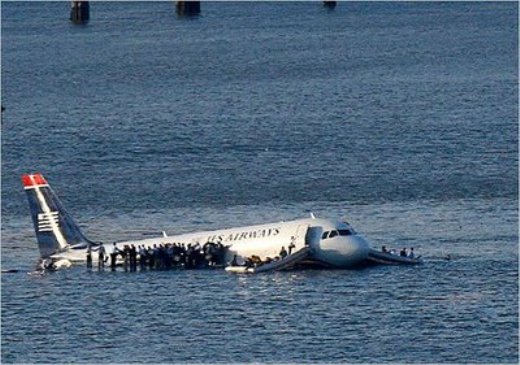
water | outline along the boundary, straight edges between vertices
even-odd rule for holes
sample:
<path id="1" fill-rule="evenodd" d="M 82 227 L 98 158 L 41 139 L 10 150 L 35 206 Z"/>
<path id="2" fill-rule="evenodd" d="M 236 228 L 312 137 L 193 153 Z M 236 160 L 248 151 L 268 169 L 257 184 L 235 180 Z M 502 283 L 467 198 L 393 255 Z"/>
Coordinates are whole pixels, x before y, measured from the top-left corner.
<path id="1" fill-rule="evenodd" d="M 318 3 L 202 3 L 202 15 L 193 19 L 177 19 L 172 3 L 91 3 L 91 21 L 86 27 L 68 24 L 68 2 L 34 3 L 2 2 L 2 150 L 2 269 L 17 268 L 21 272 L 2 275 L 2 362 L 141 362 L 311 362 L 518 363 L 518 5 L 514 3 L 341 3 L 331 12 Z M 89 237 L 106 241 L 140 236 L 142 231 L 182 232 L 252 224 L 295 218 L 312 212 L 327 218 L 346 217 L 377 246 L 414 247 L 427 261 L 422 267 L 374 267 L 361 270 L 301 271 L 241 277 L 218 271 L 180 271 L 135 273 L 87 272 L 83 266 L 43 276 L 28 275 L 39 256 L 19 175 L 36 170 L 44 174 Z"/>

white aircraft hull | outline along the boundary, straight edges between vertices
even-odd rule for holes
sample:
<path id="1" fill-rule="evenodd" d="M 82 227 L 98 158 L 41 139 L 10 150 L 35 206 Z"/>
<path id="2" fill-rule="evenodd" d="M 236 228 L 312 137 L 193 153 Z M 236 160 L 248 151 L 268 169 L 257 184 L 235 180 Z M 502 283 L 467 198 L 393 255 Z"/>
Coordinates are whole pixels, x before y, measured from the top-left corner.
<path id="1" fill-rule="evenodd" d="M 367 259 L 370 247 L 366 239 L 355 231 L 348 223 L 312 217 L 305 219 L 218 230 L 189 233 L 171 236 L 164 236 L 140 240 L 134 240 L 116 243 L 117 249 L 121 250 L 127 245 L 150 247 L 168 244 L 203 245 L 208 242 L 220 243 L 226 247 L 226 260 L 230 261 L 234 255 L 243 257 L 258 256 L 262 259 L 278 256 L 283 246 L 287 251 L 291 245 L 293 253 L 305 247 L 310 247 L 308 260 L 314 263 L 320 263 L 327 267 L 346 268 L 354 267 Z M 72 263 L 85 263 L 87 256 L 87 247 L 91 246 L 93 263 L 97 263 L 99 244 L 86 238 L 72 218 L 66 211 L 56 195 L 41 174 L 21 176 L 27 194 L 42 258 L 50 258 L 54 261 L 66 260 Z M 107 257 L 113 248 L 113 244 L 106 244 L 105 248 Z M 62 261 L 61 266 L 68 266 Z"/>
<path id="2" fill-rule="evenodd" d="M 121 251 L 125 245 L 130 245 L 150 247 L 174 243 L 189 244 L 194 245 L 198 243 L 202 247 L 206 242 L 221 243 L 227 247 L 226 261 L 231 261 L 234 255 L 245 258 L 255 255 L 264 260 L 268 257 L 273 258 L 277 256 L 283 246 L 286 250 L 292 241 L 294 245 L 293 253 L 307 245 L 312 249 L 308 259 L 324 266 L 339 268 L 348 268 L 356 266 L 367 259 L 370 246 L 363 236 L 356 233 L 346 236 L 339 236 L 327 239 L 321 239 L 322 232 L 349 229 L 353 231 L 350 226 L 344 223 L 315 218 L 309 218 L 291 221 L 211 231 L 196 232 L 171 236 L 164 236 L 139 240 L 117 242 L 116 247 Z M 86 249 L 66 250 L 50 257 L 57 259 L 67 259 L 74 263 L 86 261 Z M 112 250 L 112 245 L 105 246 L 107 256 Z M 97 253 L 93 252 L 93 260 L 97 260 Z"/>

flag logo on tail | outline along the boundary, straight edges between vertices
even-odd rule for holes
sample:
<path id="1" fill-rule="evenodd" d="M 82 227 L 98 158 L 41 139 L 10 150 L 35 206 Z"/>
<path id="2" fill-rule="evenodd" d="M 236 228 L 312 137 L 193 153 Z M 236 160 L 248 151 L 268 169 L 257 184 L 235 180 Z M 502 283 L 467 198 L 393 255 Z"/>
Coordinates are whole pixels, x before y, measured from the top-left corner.
<path id="1" fill-rule="evenodd" d="M 38 216 L 38 232 L 52 231 L 54 227 L 58 227 L 59 225 L 59 218 L 58 213 L 59 212 L 55 211 L 54 212 L 44 213 L 39 213 Z"/>

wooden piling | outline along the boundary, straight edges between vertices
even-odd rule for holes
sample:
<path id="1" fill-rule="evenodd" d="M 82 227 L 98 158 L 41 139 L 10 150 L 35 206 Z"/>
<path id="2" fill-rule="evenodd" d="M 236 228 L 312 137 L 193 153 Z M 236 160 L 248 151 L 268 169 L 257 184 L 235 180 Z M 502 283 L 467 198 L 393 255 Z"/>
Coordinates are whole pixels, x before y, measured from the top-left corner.
<path id="1" fill-rule="evenodd" d="M 177 15 L 182 16 L 187 16 L 196 15 L 200 14 L 200 1 L 177 1 L 176 4 L 176 9 Z"/>
<path id="2" fill-rule="evenodd" d="M 72 1 L 71 4 L 70 20 L 74 23 L 77 24 L 84 24 L 84 23 L 88 22 L 90 9 L 88 1 Z"/>
<path id="3" fill-rule="evenodd" d="M 336 7 L 337 3 L 337 1 L 323 1 L 323 6 L 329 9 L 334 9 Z"/>

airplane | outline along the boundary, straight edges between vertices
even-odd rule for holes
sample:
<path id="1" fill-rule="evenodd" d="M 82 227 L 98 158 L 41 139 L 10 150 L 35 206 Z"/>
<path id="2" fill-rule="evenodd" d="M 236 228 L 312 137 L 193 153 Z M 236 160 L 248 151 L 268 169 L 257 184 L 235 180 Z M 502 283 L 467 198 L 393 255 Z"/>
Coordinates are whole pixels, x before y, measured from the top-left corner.
<path id="1" fill-rule="evenodd" d="M 263 259 L 276 257 L 282 248 L 292 245 L 296 251 L 306 250 L 308 254 L 301 261 L 299 266 L 306 266 L 332 268 L 352 268 L 361 264 L 369 257 L 370 245 L 366 238 L 360 234 L 347 222 L 316 218 L 311 212 L 311 217 L 282 222 L 198 232 L 169 236 L 164 233 L 158 237 L 117 242 L 104 246 L 108 255 L 116 248 L 121 251 L 125 245 L 142 245 L 147 248 L 162 244 L 173 243 L 203 245 L 208 242 L 220 243 L 226 247 L 225 261 L 229 262 L 235 255 L 245 258 L 256 255 Z M 85 236 L 78 225 L 67 211 L 42 174 L 23 174 L 21 180 L 27 195 L 41 259 L 48 263 L 52 264 L 54 268 L 67 267 L 87 261 L 87 250 L 97 251 L 102 243 L 94 241 Z M 96 262 L 98 254 L 93 254 L 91 259 Z"/>

